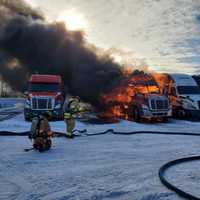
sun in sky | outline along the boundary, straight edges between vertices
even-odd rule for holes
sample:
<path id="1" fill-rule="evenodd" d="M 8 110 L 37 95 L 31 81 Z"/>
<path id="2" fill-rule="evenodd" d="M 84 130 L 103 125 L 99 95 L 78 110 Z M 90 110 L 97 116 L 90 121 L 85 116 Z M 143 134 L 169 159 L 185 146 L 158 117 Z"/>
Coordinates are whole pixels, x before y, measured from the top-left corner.
<path id="1" fill-rule="evenodd" d="M 72 30 L 83 30 L 87 28 L 87 21 L 83 15 L 75 10 L 68 10 L 70 11 L 65 11 L 60 14 L 57 19 L 58 22 L 64 22 L 66 26 L 67 29 Z"/>
<path id="2" fill-rule="evenodd" d="M 31 0 L 23 0 L 24 2 L 32 6 L 32 7 L 36 7 L 36 4 Z"/>

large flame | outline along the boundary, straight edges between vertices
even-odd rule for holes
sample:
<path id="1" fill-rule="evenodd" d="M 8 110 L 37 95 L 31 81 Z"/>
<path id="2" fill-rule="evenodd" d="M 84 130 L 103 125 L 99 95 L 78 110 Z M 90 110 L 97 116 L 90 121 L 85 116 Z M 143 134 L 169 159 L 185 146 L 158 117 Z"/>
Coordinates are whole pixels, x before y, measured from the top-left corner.
<path id="1" fill-rule="evenodd" d="M 156 81 L 159 86 L 160 90 L 162 94 L 167 94 L 167 91 L 166 91 L 170 83 L 170 80 L 167 74 L 158 73 L 154 72 L 153 74 L 152 72 L 152 75 Z"/>
<path id="2" fill-rule="evenodd" d="M 119 83 L 119 86 L 107 94 L 102 94 L 101 99 L 102 103 L 104 104 L 106 108 L 106 112 L 104 112 L 100 114 L 104 116 L 117 117 L 122 118 L 129 119 L 131 110 L 132 103 L 134 100 L 135 95 L 139 94 L 143 95 L 147 95 L 152 94 L 152 93 L 157 94 L 161 93 L 160 89 L 160 85 L 161 86 L 163 81 L 163 77 L 159 76 L 159 74 L 153 73 L 155 74 L 145 73 L 142 71 L 134 71 L 127 67 L 124 71 L 125 79 Z M 159 84 L 161 85 L 157 84 L 157 80 L 158 81 L 162 82 Z M 157 79 L 154 78 L 156 77 Z"/>

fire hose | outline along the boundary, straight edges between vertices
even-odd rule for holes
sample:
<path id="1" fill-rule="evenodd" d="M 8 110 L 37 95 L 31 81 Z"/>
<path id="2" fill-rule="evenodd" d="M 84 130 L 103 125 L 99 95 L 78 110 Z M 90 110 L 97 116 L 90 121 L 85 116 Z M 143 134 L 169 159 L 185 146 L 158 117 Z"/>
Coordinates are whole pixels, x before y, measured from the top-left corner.
<path id="1" fill-rule="evenodd" d="M 200 198 L 193 196 L 193 195 L 182 190 L 177 187 L 169 182 L 164 176 L 166 171 L 170 168 L 174 166 L 182 163 L 186 163 L 187 162 L 200 160 L 200 156 L 192 156 L 190 157 L 186 157 L 174 160 L 167 163 L 162 166 L 159 170 L 159 177 L 162 183 L 169 189 L 175 192 L 180 196 L 187 199 L 192 200 L 200 200 Z"/>
<path id="2" fill-rule="evenodd" d="M 173 166 L 183 163 L 187 162 L 200 160 L 200 156 L 190 156 L 192 157 L 187 157 L 174 160 L 167 163 L 160 167 L 159 172 L 159 177 L 161 182 L 169 189 L 173 191 L 182 197 L 191 200 L 200 200 L 200 198 L 195 196 L 180 189 L 176 186 L 170 183 L 165 177 L 165 173 L 167 170 Z M 88 136 L 88 137 L 102 135 L 108 134 L 110 133 L 116 135 L 127 135 L 146 134 L 161 135 L 165 135 L 194 136 L 200 136 L 200 133 L 192 133 L 186 132 L 188 133 L 177 132 L 173 132 L 147 131 L 143 131 L 123 132 L 119 132 L 112 130 L 114 129 L 109 129 L 105 131 L 92 134 L 88 134 L 86 129 L 82 130 L 73 130 L 75 137 Z M 20 133 L 5 131 L 0 131 L 0 136 L 28 136 L 29 132 L 30 131 L 20 132 Z M 66 137 L 66 134 L 61 132 L 54 132 L 55 137 Z M 79 133 L 81 134 L 75 134 L 75 132 Z"/>

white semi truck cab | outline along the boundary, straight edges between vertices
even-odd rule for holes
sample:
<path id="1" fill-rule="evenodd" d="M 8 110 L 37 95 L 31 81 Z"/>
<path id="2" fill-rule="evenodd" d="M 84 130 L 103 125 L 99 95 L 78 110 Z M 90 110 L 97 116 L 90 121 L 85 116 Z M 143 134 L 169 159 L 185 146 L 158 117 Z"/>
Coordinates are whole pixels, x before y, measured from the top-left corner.
<path id="1" fill-rule="evenodd" d="M 200 116 L 200 89 L 198 85 L 194 79 L 189 75 L 185 74 L 167 74 L 169 81 L 167 89 L 167 91 L 173 111 L 173 115 L 178 116 L 176 117 L 183 118 L 192 117 L 199 118 Z"/>

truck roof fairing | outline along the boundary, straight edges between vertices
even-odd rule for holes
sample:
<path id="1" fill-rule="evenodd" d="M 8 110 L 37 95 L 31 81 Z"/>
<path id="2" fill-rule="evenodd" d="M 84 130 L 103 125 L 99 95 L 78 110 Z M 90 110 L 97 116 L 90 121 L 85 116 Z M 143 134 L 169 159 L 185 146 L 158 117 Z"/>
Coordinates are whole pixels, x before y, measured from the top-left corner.
<path id="1" fill-rule="evenodd" d="M 192 76 L 185 74 L 180 74 L 176 73 L 178 74 L 168 74 L 173 81 L 174 81 L 177 86 L 197 86 L 197 85 L 196 81 L 192 78 Z"/>
<path id="2" fill-rule="evenodd" d="M 61 76 L 57 75 L 46 75 L 34 74 L 36 75 L 32 75 L 29 81 L 29 82 L 34 83 L 62 83 L 62 81 Z"/>

